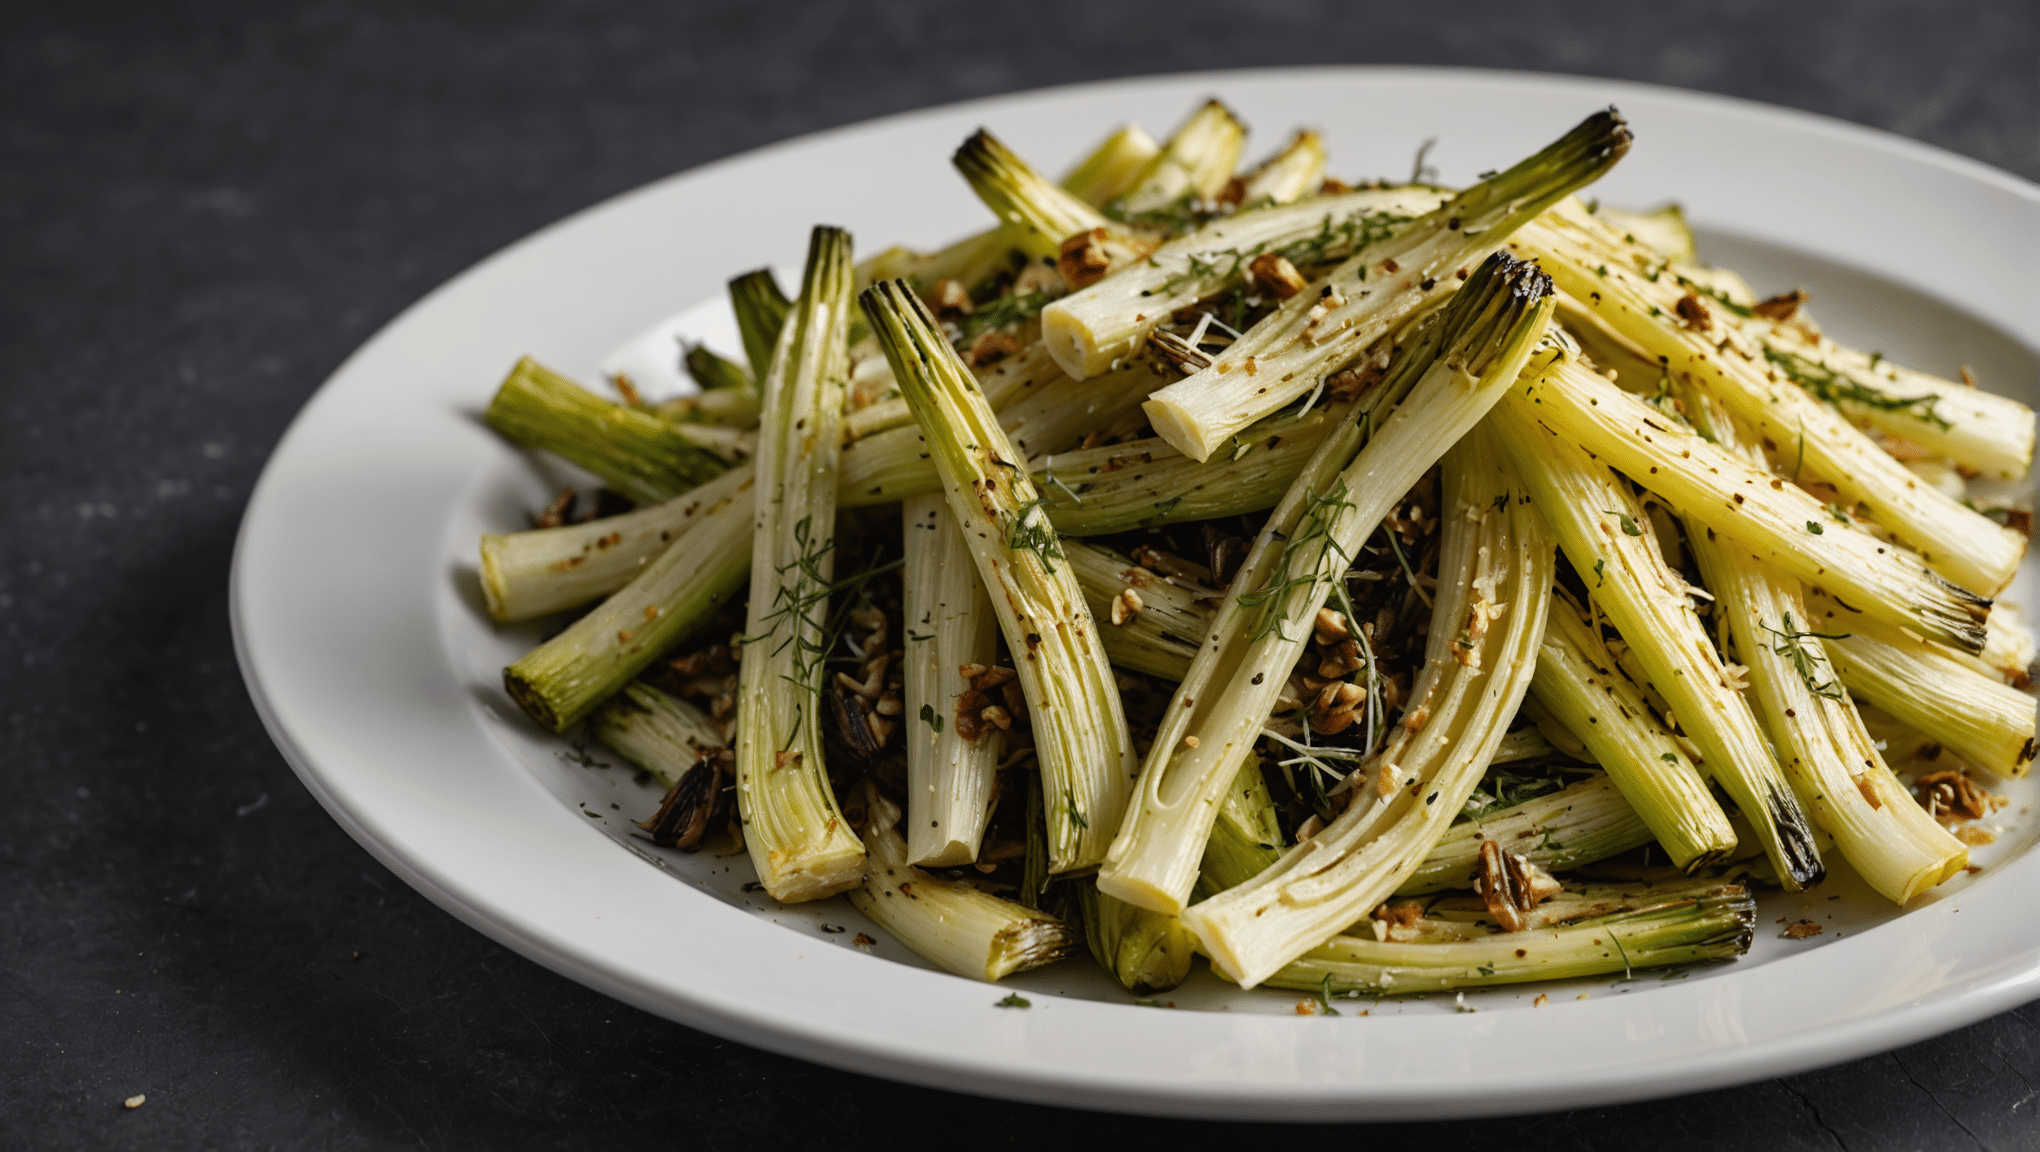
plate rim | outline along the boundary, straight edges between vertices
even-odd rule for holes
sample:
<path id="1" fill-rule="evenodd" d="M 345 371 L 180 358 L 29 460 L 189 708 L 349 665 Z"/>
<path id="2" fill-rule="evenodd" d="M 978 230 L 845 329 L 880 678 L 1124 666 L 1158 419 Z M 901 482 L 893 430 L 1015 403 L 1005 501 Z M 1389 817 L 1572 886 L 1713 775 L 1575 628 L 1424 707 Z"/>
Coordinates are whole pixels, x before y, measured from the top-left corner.
<path id="1" fill-rule="evenodd" d="M 842 136 L 1056 96 L 1107 98 L 1116 90 L 1153 85 L 1192 85 L 1215 90 L 1250 79 L 1312 80 L 1318 77 L 1490 81 L 1624 93 L 1793 125 L 1986 183 L 2040 205 L 2040 186 L 1987 164 L 1885 131 L 1746 99 L 1618 80 L 1472 68 L 1316 66 L 1179 73 L 1062 85 L 906 111 L 774 142 L 641 185 L 561 218 L 493 252 L 418 299 L 355 349 L 316 390 L 285 431 L 255 487 L 237 533 L 230 577 L 230 614 L 237 662 L 265 728 L 299 778 L 349 835 L 416 890 L 464 922 L 556 972 L 645 1010 L 749 1044 L 850 1070 L 982 1094 L 1079 1107 L 1276 1119 L 1389 1118 L 1415 1114 L 1440 1098 L 1407 1083 L 1392 1087 L 1418 1107 L 1384 1112 L 1380 1097 L 1305 1083 L 1288 1091 L 1263 1083 L 1231 1093 L 1208 1081 L 1132 1087 L 1068 1081 L 1036 1073 L 1020 1075 L 996 1060 L 937 1061 L 912 1046 L 802 1026 L 706 998 L 656 994 L 622 974 L 436 875 L 410 845 L 390 841 L 300 738 L 264 682 L 250 622 L 260 591 L 249 586 L 250 561 L 291 453 L 345 377 L 412 319 L 524 250 L 633 200 L 686 180 L 713 180 L 731 168 Z M 2022 970 L 1973 977 L 1963 989 L 1747 1049 L 1726 1049 L 1695 1059 L 1674 1085 L 1640 1076 L 1573 1095 L 1551 1095 L 1547 1087 L 1506 1089 L 1481 1113 L 1544 1110 L 1702 1090 L 1851 1059 L 1958 1027 L 2040 996 L 2040 963 L 2028 963 Z M 2032 349 L 2029 333 L 1999 324 L 2000 330 Z"/>

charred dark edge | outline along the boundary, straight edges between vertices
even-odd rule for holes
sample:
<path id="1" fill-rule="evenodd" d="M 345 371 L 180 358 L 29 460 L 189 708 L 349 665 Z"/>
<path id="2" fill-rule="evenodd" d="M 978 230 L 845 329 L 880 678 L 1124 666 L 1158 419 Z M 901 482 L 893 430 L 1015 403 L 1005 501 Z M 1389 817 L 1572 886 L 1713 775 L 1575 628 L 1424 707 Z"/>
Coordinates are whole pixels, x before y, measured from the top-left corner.
<path id="1" fill-rule="evenodd" d="M 1015 182 L 1031 171 L 1030 166 L 982 127 L 961 144 L 952 157 L 952 164 L 982 198 L 988 191 L 1004 197 Z"/>
<path id="2" fill-rule="evenodd" d="M 719 791 L 724 760 L 731 755 L 726 747 L 701 750 L 694 762 L 670 788 L 653 816 L 636 824 L 657 845 L 691 852 L 698 848 L 712 817 Z"/>
<path id="3" fill-rule="evenodd" d="M 1781 856 L 1793 882 L 1803 889 L 1819 884 L 1826 876 L 1825 866 L 1820 857 L 1813 833 L 1805 813 L 1789 794 L 1781 793 L 1774 785 L 1766 799 L 1766 807 L 1777 836 Z"/>
<path id="4" fill-rule="evenodd" d="M 998 931 L 993 938 L 990 949 L 991 956 L 1010 956 L 1016 959 L 1012 972 L 1025 971 L 1055 962 L 1074 954 L 1080 944 L 1077 935 L 1068 925 L 1045 916 L 1038 918 L 1016 920 Z"/>
<path id="5" fill-rule="evenodd" d="M 1987 643 L 1987 623 L 1994 601 L 1948 580 L 1929 570 L 1924 570 L 1934 587 L 1946 594 L 1946 602 L 1933 606 L 1928 617 L 1941 623 L 1947 644 L 1969 655 L 1979 654 Z"/>
<path id="6" fill-rule="evenodd" d="M 728 292 L 755 387 L 762 392 L 765 374 L 777 339 L 793 307 L 769 269 L 758 269 L 738 276 L 727 282 Z"/>
<path id="7" fill-rule="evenodd" d="M 544 693 L 518 672 L 514 666 L 506 666 L 503 671 L 503 681 L 506 692 L 526 713 L 532 720 L 549 731 L 557 733 L 565 728 L 557 710 Z"/>
<path id="8" fill-rule="evenodd" d="M 1519 201 L 1502 227 L 1509 231 L 1564 196 L 1598 179 L 1626 154 L 1634 140 L 1625 120 L 1613 106 L 1587 117 L 1561 138 L 1496 176 L 1462 192 L 1437 211 L 1450 215 L 1473 216 L 1496 205 Z"/>
<path id="9" fill-rule="evenodd" d="M 1722 848 L 1700 854 L 1685 866 L 1683 870 L 1689 875 L 1693 875 L 1705 868 L 1717 865 L 1729 855 L 1729 849 Z M 1607 674 L 1604 670 L 1603 675 Z"/>
<path id="10" fill-rule="evenodd" d="M 1725 934 L 1723 939 L 1735 939 L 1737 954 L 1746 953 L 1753 942 L 1756 928 L 1756 901 L 1745 885 L 1736 884 L 1725 886 L 1710 894 L 1710 898 L 1721 898 L 1724 907 L 1735 917 L 1735 928 L 1732 933 Z"/>

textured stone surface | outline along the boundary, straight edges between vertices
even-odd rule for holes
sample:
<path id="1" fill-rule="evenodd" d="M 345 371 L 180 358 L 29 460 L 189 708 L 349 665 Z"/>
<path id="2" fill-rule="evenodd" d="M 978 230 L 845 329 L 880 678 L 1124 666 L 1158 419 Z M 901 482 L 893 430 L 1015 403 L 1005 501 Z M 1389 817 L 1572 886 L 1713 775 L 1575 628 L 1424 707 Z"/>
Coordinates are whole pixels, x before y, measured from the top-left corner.
<path id="1" fill-rule="evenodd" d="M 252 481 L 290 416 L 354 345 L 434 285 L 537 226 L 650 179 L 783 137 L 935 102 L 1078 80 L 1221 66 L 1330 62 L 1442 63 L 1612 75 L 1771 101 L 1887 128 L 2040 178 L 2036 9 L 2013 4 L 1471 3 L 1360 11 L 1335 3 L 1116 5 L 1052 1 L 971 13 L 954 5 L 521 3 L 10 5 L 0 59 L 0 724 L 0 1147 L 826 1147 L 855 1136 L 1035 1147 L 1180 1135 L 1184 1126 L 919 1092 L 754 1051 L 630 1010 L 541 970 L 436 911 L 347 839 L 295 781 L 258 726 L 233 664 L 224 599 L 232 539 Z M 1950 1035 L 1846 1066 L 1720 1093 L 1558 1117 L 1398 1126 L 1355 1135 L 1376 1147 L 1904 1149 L 2040 1147 L 2040 1004 Z"/>

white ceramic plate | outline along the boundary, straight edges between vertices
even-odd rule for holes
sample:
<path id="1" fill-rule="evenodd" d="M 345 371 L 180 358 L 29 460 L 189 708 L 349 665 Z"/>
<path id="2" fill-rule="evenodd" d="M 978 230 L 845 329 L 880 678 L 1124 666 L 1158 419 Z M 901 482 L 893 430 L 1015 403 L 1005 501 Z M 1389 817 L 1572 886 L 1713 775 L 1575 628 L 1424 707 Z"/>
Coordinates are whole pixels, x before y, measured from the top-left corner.
<path id="1" fill-rule="evenodd" d="M 1210 74 L 1066 88 L 913 113 L 777 145 L 653 184 L 546 228 L 449 282 L 389 325 L 339 369 L 297 419 L 266 469 L 242 526 L 233 579 L 233 620 L 244 674 L 268 728 L 307 786 L 351 834 L 405 880 L 469 924 L 564 975 L 653 1012 L 747 1043 L 866 1073 L 983 1093 L 1084 1107 L 1269 1119 L 1381 1119 L 1565 1108 L 1709 1088 L 1844 1060 L 1960 1026 L 2040 995 L 2040 875 L 2030 787 L 2016 788 L 2008 833 L 1977 857 L 1987 867 L 1896 917 L 1844 874 L 1813 895 L 1772 897 L 1750 956 L 1680 978 L 1573 983 L 1533 1009 L 1537 987 L 1450 998 L 1354 1005 L 1340 1019 L 1296 1017 L 1294 994 L 1237 992 L 1204 974 L 1173 995 L 1179 1011 L 1142 1009 L 1082 959 L 1016 979 L 1031 1009 L 994 1008 L 1002 990 L 931 971 L 886 939 L 870 956 L 849 944 L 863 924 L 842 900 L 784 910 L 743 891 L 748 861 L 658 854 L 624 833 L 657 796 L 532 728 L 501 693 L 497 672 L 538 634 L 486 625 L 471 569 L 479 532 L 514 527 L 551 492 L 543 464 L 507 448 L 475 418 L 507 367 L 522 353 L 583 377 L 661 318 L 719 296 L 728 275 L 766 263 L 796 268 L 812 222 L 845 224 L 869 251 L 897 242 L 926 248 L 982 227 L 988 217 L 947 165 L 954 144 L 983 124 L 1047 167 L 1059 166 L 1127 118 L 1165 132 L 1204 95 L 1220 94 L 1261 130 L 1252 147 L 1265 152 L 1301 122 L 1325 128 L 1336 172 L 1351 178 L 1406 174 L 1423 140 L 1447 183 L 1514 162 L 1611 101 L 1632 121 L 1637 146 L 1593 195 L 1637 208 L 1677 197 L 1703 234 L 1704 255 L 1745 272 L 1761 291 L 1809 285 L 1817 312 L 1840 337 L 1944 374 L 1967 362 L 1992 386 L 2032 399 L 2040 306 L 2030 269 L 2040 231 L 2040 189 L 1993 169 L 1893 137 L 1772 107 L 1615 82 L 1447 70 L 1350 68 Z M 1777 940 L 1775 918 L 1812 915 L 1831 930 L 1811 942 Z"/>

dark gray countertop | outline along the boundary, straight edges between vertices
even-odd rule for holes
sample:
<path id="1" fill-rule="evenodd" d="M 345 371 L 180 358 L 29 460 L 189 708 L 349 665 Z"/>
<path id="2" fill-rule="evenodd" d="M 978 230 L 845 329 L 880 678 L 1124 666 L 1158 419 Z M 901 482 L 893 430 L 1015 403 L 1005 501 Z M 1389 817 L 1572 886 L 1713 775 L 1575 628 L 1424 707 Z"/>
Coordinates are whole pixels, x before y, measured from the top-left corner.
<path id="1" fill-rule="evenodd" d="M 1987 2 L 1920 4 L 1599 3 L 1354 6 L 1327 3 L 1116 5 L 1045 0 L 973 14 L 943 3 L 846 4 L 392 3 L 9 4 L 0 50 L 0 478 L 0 713 L 0 1145 L 11 1148 L 831 1146 L 880 1138 L 1039 1147 L 1181 1134 L 1181 1124 L 992 1102 L 867 1079 L 756 1051 L 636 1012 L 550 974 L 443 915 L 352 844 L 298 784 L 259 726 L 233 662 L 225 598 L 233 533 L 259 468 L 297 408 L 352 348 L 434 285 L 542 224 L 643 182 L 783 137 L 932 103 L 1072 81 L 1187 69 L 1298 63 L 1440 63 L 1605 75 L 1700 88 L 1834 115 L 1938 144 L 2030 178 L 2040 177 L 2040 8 Z M 2040 1148 L 2040 1003 L 1943 1037 L 1853 1064 L 1728 1091 L 1558 1116 L 1387 1127 L 1351 1136 L 1381 1148 Z"/>

